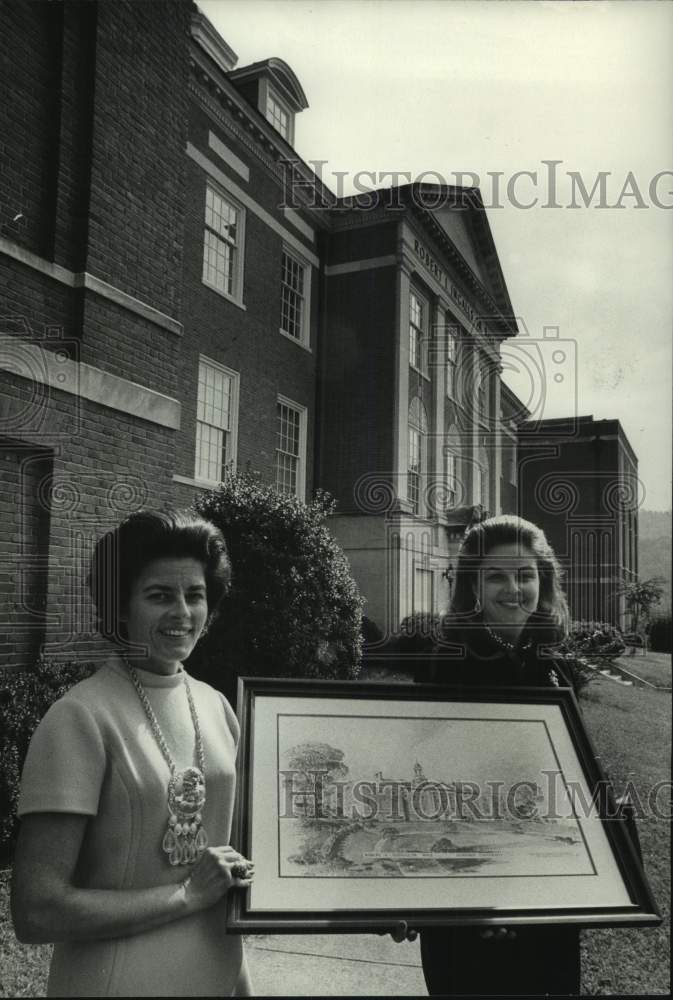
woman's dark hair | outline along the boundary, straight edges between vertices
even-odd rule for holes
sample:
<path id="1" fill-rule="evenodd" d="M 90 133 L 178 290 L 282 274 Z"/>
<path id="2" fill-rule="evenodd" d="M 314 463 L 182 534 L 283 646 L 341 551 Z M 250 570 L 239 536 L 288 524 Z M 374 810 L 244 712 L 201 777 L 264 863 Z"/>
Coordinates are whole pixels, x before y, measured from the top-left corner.
<path id="1" fill-rule="evenodd" d="M 126 640 L 126 630 L 122 618 L 126 616 L 129 600 L 134 583 L 150 563 L 161 558 L 191 558 L 203 564 L 209 613 L 211 618 L 229 588 L 231 579 L 231 567 L 224 538 L 217 527 L 203 518 L 188 511 L 174 511 L 162 512 L 146 510 L 128 516 L 119 526 L 103 535 L 96 544 L 92 558 L 89 585 L 92 598 L 98 614 L 100 634 L 113 641 Z"/>
<path id="2" fill-rule="evenodd" d="M 494 548 L 501 545 L 515 544 L 530 551 L 536 558 L 540 587 L 537 615 L 545 619 L 562 634 L 567 630 L 568 620 L 567 602 L 560 585 L 561 571 L 558 561 L 542 529 L 532 523 L 514 515 L 502 515 L 484 520 L 469 528 L 466 533 L 459 552 L 451 608 L 452 618 L 465 620 L 474 615 L 479 571 L 484 557 Z"/>

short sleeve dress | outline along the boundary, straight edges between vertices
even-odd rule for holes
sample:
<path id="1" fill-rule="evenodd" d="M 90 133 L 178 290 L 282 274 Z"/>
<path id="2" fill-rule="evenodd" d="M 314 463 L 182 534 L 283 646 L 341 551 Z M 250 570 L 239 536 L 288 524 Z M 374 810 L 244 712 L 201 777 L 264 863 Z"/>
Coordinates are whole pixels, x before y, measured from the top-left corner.
<path id="1" fill-rule="evenodd" d="M 114 657 L 89 678 L 74 687 L 50 708 L 33 735 L 23 773 L 18 815 L 39 812 L 81 813 L 89 817 L 74 879 L 80 888 L 126 890 L 149 888 L 181 882 L 189 871 L 185 866 L 172 867 L 161 847 L 168 820 L 167 789 L 170 774 L 123 661 Z M 48 996 L 224 996 L 233 994 L 244 960 L 241 937 L 226 933 L 226 904 L 226 899 L 210 908 L 138 934 L 99 941 L 56 943 L 48 985 Z M 235 761 L 239 731 L 237 720 L 226 699 L 207 684 L 189 678 L 205 752 L 206 801 L 202 820 L 211 846 L 229 844 L 235 791 Z M 195 764 L 195 734 L 181 673 L 164 677 L 138 668 L 139 675 L 177 768 Z"/>
<path id="2" fill-rule="evenodd" d="M 580 953 L 579 930 L 574 926 L 518 926 L 516 938 L 503 940 L 482 939 L 479 927 L 452 927 L 426 928 L 421 931 L 421 951 L 423 968 L 429 995 L 529 996 L 577 995 L 580 988 Z M 442 646 L 434 657 L 429 681 L 467 686 L 570 686 L 571 682 L 562 662 L 538 654 L 544 646 L 544 622 L 535 622 L 533 627 L 523 631 L 516 649 L 510 651 L 498 646 L 485 629 L 478 627 L 463 631 L 454 628 L 444 632 L 445 643 L 462 647 L 463 654 L 458 660 L 442 654 Z"/>

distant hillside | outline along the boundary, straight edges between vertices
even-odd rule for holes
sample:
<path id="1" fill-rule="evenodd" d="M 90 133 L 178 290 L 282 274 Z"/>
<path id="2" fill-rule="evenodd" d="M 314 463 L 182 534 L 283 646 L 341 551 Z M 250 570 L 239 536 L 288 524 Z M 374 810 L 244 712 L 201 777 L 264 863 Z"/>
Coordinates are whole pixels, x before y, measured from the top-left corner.
<path id="1" fill-rule="evenodd" d="M 671 609 L 671 565 L 672 543 L 671 511 L 655 511 L 639 510 L 638 515 L 639 541 L 639 578 L 645 580 L 654 577 L 663 577 L 666 582 L 666 595 L 656 609 L 662 609 L 666 606 Z"/>

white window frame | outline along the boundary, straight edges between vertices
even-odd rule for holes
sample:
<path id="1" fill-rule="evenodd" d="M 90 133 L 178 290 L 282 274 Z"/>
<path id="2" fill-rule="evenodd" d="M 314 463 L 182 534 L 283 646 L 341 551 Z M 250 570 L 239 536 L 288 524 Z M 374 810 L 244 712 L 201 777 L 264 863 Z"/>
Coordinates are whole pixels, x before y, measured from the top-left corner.
<path id="1" fill-rule="evenodd" d="M 428 377 L 427 363 L 428 359 L 428 336 L 429 304 L 427 299 L 411 286 L 409 296 L 409 313 L 408 317 L 409 333 L 409 366 L 423 376 Z M 416 299 L 421 309 L 421 325 L 416 324 L 413 319 L 413 306 L 412 299 Z M 415 342 L 417 347 L 416 351 L 412 350 Z M 417 353 L 416 359 L 412 356 Z"/>
<path id="2" fill-rule="evenodd" d="M 201 482 L 220 483 L 226 476 L 227 468 L 235 469 L 237 460 L 240 374 L 201 354 L 198 364 L 197 393 L 196 424 L 194 470 L 195 479 Z M 229 428 L 210 423 L 199 419 L 200 404 L 199 389 L 202 383 L 201 374 L 204 365 L 230 379 L 229 396 Z M 201 472 L 200 453 L 200 427 L 203 425 L 218 429 L 227 433 L 226 452 L 220 470 L 219 477 L 213 478 Z"/>
<path id="3" fill-rule="evenodd" d="M 307 443 L 307 408 L 289 398 L 279 394 L 277 398 L 277 405 L 289 408 L 299 414 L 299 453 L 296 457 L 298 461 L 297 467 L 296 488 L 294 495 L 305 501 L 306 483 Z M 278 485 L 278 457 L 280 450 L 276 445 L 275 452 L 275 480 L 276 488 L 281 492 Z M 276 436 L 278 433 L 278 424 L 276 424 Z"/>
<path id="4" fill-rule="evenodd" d="M 475 495 L 475 503 L 480 504 L 487 510 L 489 509 L 490 493 L 490 479 L 491 473 L 489 456 L 484 446 L 479 448 L 477 461 L 475 465 L 476 484 Z"/>
<path id="5" fill-rule="evenodd" d="M 282 247 L 281 260 L 281 321 L 279 327 L 280 333 L 294 343 L 310 350 L 311 312 L 311 283 L 312 271 L 311 264 L 299 254 L 284 243 Z M 303 305 L 299 338 L 282 328 L 283 317 L 283 258 L 284 254 L 303 269 Z"/>
<path id="6" fill-rule="evenodd" d="M 290 107 L 287 101 L 282 98 L 277 89 L 270 84 L 268 80 L 262 78 L 260 89 L 260 104 L 259 108 L 265 119 L 285 141 L 292 145 L 294 144 L 295 119 L 295 114 Z M 276 103 L 279 108 L 287 115 L 288 121 L 288 127 L 286 136 L 277 126 L 269 115 L 268 104 L 270 100 Z"/>
<path id="7" fill-rule="evenodd" d="M 434 614 L 435 610 L 435 575 L 431 568 L 423 566 L 415 565 L 414 570 L 412 614 Z M 429 597 L 429 608 L 423 608 L 419 606 L 421 595 Z"/>
<path id="8" fill-rule="evenodd" d="M 446 500 L 445 509 L 450 510 L 456 506 L 458 494 L 457 485 L 457 472 L 458 456 L 451 446 L 445 444 L 444 451 L 444 472 L 446 495 Z"/>
<path id="9" fill-rule="evenodd" d="M 518 485 L 517 466 L 517 451 L 516 442 L 510 442 L 507 454 L 508 476 L 507 476 L 509 484 L 515 487 Z"/>
<path id="10" fill-rule="evenodd" d="M 455 323 L 447 319 L 446 324 L 446 395 L 453 400 L 458 399 L 457 386 L 457 379 L 459 342 L 458 329 Z"/>
<path id="11" fill-rule="evenodd" d="M 424 489 L 428 468 L 428 425 L 427 412 L 420 396 L 414 396 L 410 402 L 408 410 L 407 484 L 407 500 L 412 504 L 412 512 L 418 516 L 425 516 Z M 420 415 L 418 421 L 412 420 L 412 408 L 415 401 L 419 404 L 418 409 Z M 418 465 L 412 465 L 412 456 L 417 452 Z M 413 442 L 418 446 L 413 448 Z"/>
<path id="12" fill-rule="evenodd" d="M 246 211 L 243 205 L 222 186 L 207 178 L 204 202 L 203 236 L 202 282 L 209 288 L 240 307 L 245 308 L 243 300 L 245 249 Z M 216 230 L 206 224 L 205 217 L 205 212 L 209 190 L 216 196 L 230 205 L 237 213 L 237 236 L 234 244 L 235 252 L 231 292 L 219 286 L 206 277 L 206 239 L 207 233 L 212 233 L 223 242 L 227 242 Z"/>

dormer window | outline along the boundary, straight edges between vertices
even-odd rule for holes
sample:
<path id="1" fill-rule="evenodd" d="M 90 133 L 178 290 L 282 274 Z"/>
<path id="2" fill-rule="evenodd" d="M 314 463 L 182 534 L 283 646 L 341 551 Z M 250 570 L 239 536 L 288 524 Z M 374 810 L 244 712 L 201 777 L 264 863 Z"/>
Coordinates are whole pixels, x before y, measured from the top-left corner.
<path id="1" fill-rule="evenodd" d="M 267 119 L 285 139 L 291 142 L 291 132 L 292 116 L 271 87 L 267 85 L 266 106 L 266 110 L 265 114 Z"/>
<path id="2" fill-rule="evenodd" d="M 295 135 L 295 115 L 308 107 L 308 102 L 299 82 L 291 68 L 283 60 L 273 57 L 232 71 L 227 75 L 230 81 L 244 98 L 257 109 L 275 131 L 290 145 L 294 145 Z"/>

